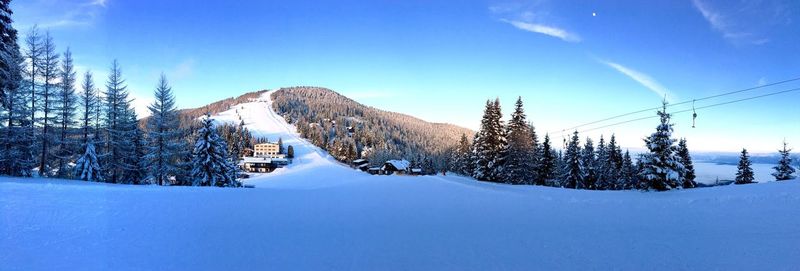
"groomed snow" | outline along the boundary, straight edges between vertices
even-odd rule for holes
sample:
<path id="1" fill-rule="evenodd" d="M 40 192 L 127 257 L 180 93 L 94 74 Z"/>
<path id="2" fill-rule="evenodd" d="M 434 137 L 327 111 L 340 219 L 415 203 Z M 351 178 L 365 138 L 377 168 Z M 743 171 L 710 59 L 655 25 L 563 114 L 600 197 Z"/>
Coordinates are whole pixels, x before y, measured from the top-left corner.
<path id="1" fill-rule="evenodd" d="M 114 185 L 46 179 L 21 179 L 0 177 L 0 270 L 543 270 L 564 269 L 589 270 L 791 270 L 800 266 L 800 181 L 777 182 L 654 193 L 635 191 L 583 191 L 531 186 L 512 186 L 478 182 L 468 178 L 435 176 L 413 177 L 367 175 L 342 166 L 323 152 L 300 139 L 282 119 L 269 110 L 268 95 L 239 107 L 250 130 L 274 140 L 281 135 L 286 145 L 294 145 L 298 158 L 293 166 L 246 181 L 257 189 L 228 189 L 204 187 L 169 187 Z M 239 121 L 233 110 L 214 116 L 218 121 Z"/>
<path id="2" fill-rule="evenodd" d="M 109 185 L 70 181 L 0 178 L 0 270 L 401 270 L 550 270 L 554 269 L 647 270 L 790 270 L 800 266 L 800 182 L 794 181 L 689 190 L 660 193 L 579 191 L 550 188 L 495 185 L 458 177 L 355 177 L 351 182 L 334 186 L 294 188 L 274 186 L 267 189 L 235 189 Z M 335 181 L 335 176 L 319 178 L 326 181 Z"/>

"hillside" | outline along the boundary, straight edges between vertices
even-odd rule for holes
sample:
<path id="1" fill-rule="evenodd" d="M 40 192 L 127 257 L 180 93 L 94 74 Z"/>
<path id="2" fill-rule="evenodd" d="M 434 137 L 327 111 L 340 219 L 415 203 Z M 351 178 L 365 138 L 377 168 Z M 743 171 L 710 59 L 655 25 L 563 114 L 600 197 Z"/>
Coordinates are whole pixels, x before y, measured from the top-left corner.
<path id="1" fill-rule="evenodd" d="M 442 168 L 449 151 L 455 146 L 463 133 L 470 138 L 474 132 L 468 129 L 445 123 L 431 123 L 408 115 L 386 111 L 364 105 L 326 88 L 310 87 L 281 88 L 272 94 L 273 109 L 292 123 L 296 125 L 301 135 L 329 152 L 338 159 L 344 161 L 354 159 L 362 154 L 373 162 L 401 158 L 422 163 L 433 163 L 435 168 Z"/>

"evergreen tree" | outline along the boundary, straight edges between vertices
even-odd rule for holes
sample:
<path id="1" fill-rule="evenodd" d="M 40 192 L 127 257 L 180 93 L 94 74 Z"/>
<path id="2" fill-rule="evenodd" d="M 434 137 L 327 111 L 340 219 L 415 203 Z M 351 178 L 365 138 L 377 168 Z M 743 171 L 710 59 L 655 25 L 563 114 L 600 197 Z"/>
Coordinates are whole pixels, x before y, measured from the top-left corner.
<path id="1" fill-rule="evenodd" d="M 42 176 L 50 176 L 50 157 L 51 151 L 50 146 L 51 142 L 55 139 L 51 133 L 51 125 L 53 125 L 56 119 L 54 112 L 55 103 L 54 98 L 58 83 L 59 63 L 59 55 L 56 51 L 55 44 L 49 32 L 46 33 L 42 43 L 42 52 L 41 67 L 39 75 L 42 79 L 42 87 L 38 94 L 42 102 L 42 117 L 38 122 L 42 125 L 39 145 L 41 149 L 39 167 L 39 174 Z"/>
<path id="2" fill-rule="evenodd" d="M 60 72 L 60 82 L 59 87 L 56 91 L 54 112 L 57 117 L 54 123 L 57 129 L 57 137 L 55 148 L 55 156 L 57 160 L 58 177 L 63 178 L 68 177 L 71 172 L 68 168 L 68 163 L 74 159 L 74 153 L 77 148 L 77 143 L 74 139 L 72 129 L 75 125 L 75 116 L 77 109 L 77 98 L 75 94 L 75 88 L 76 74 L 73 67 L 73 61 L 71 52 L 68 48 L 63 55 L 63 59 Z"/>
<path id="3" fill-rule="evenodd" d="M 612 135 L 606 148 L 607 156 L 607 160 L 605 163 L 604 173 L 603 174 L 605 179 L 608 186 L 607 189 L 616 190 L 623 189 L 623 183 L 620 179 L 622 178 L 621 173 L 623 165 L 624 159 L 621 149 L 618 145 L 616 141 L 615 135 Z"/>
<path id="4" fill-rule="evenodd" d="M 150 183 L 148 177 L 147 161 L 145 158 L 147 149 L 144 133 L 141 129 L 138 128 L 138 120 L 137 116 L 133 110 L 131 110 L 128 116 L 130 121 L 128 125 L 132 126 L 131 130 L 133 135 L 132 138 L 132 147 L 126 158 L 126 162 L 128 167 L 125 173 L 125 182 L 132 184 L 146 184 Z"/>
<path id="5" fill-rule="evenodd" d="M 526 119 L 522 100 L 520 96 L 515 105 L 515 110 L 512 114 L 507 129 L 507 144 L 502 153 L 503 166 L 501 178 L 504 182 L 514 184 L 530 184 L 535 183 L 534 169 L 535 165 L 533 159 L 535 150 L 531 131 Z"/>
<path id="6" fill-rule="evenodd" d="M 283 154 L 285 153 L 282 139 L 280 136 L 277 143 L 278 145 L 278 152 L 279 154 Z"/>
<path id="7" fill-rule="evenodd" d="M 287 158 L 292 159 L 293 159 L 295 155 L 294 153 L 294 149 L 292 145 L 289 145 L 287 148 Z"/>
<path id="8" fill-rule="evenodd" d="M 597 172 L 597 161 L 595 155 L 595 150 L 593 144 L 593 140 L 587 137 L 586 141 L 581 153 L 581 162 L 583 174 L 582 182 L 578 185 L 577 189 L 596 189 L 596 184 L 598 175 Z"/>
<path id="9" fill-rule="evenodd" d="M 27 142 L 26 133 L 27 127 L 25 119 L 29 115 L 27 111 L 27 100 L 24 94 L 22 72 L 24 60 L 17 42 L 17 31 L 13 28 L 11 16 L 12 12 L 9 5 L 10 0 L 0 0 L 0 128 L 0 174 L 12 175 L 16 176 L 25 175 L 29 166 L 24 163 L 30 160 L 23 155 L 30 146 Z"/>
<path id="10" fill-rule="evenodd" d="M 213 126 L 213 121 L 208 113 L 202 121 L 202 125 L 198 133 L 193 153 L 193 166 L 192 173 L 194 186 L 210 186 L 233 187 L 240 186 L 237 180 L 231 174 L 231 165 L 228 160 L 227 147 L 224 142 L 219 136 Z"/>
<path id="11" fill-rule="evenodd" d="M 682 187 L 684 183 L 684 177 L 682 173 L 685 172 L 684 166 L 680 163 L 680 158 L 675 155 L 675 139 L 672 138 L 673 124 L 669 123 L 671 115 L 666 112 L 666 102 L 664 102 L 662 109 L 658 113 L 661 122 L 654 133 L 644 140 L 649 152 L 642 155 L 640 162 L 641 170 L 641 176 L 644 183 L 644 189 L 651 189 L 659 191 L 663 191 Z"/>
<path id="12" fill-rule="evenodd" d="M 546 185 L 547 181 L 557 179 L 558 158 L 556 152 L 552 149 L 550 138 L 548 134 L 546 134 L 541 149 L 541 157 L 539 161 L 538 166 L 539 171 L 537 174 L 537 185 Z"/>
<path id="13" fill-rule="evenodd" d="M 754 174 L 749 157 L 747 150 L 743 148 L 738 165 L 738 171 L 735 180 L 735 184 L 745 184 L 754 183 Z"/>
<path id="14" fill-rule="evenodd" d="M 560 183 L 562 187 L 576 189 L 583 188 L 584 181 L 585 177 L 582 162 L 581 150 L 578 133 L 576 130 L 568 144 L 562 159 L 563 161 L 563 168 Z"/>
<path id="15" fill-rule="evenodd" d="M 506 145 L 500 106 L 498 98 L 493 102 L 487 101 L 483 119 L 481 123 L 481 128 L 474 142 L 473 155 L 474 170 L 473 177 L 479 180 L 494 182 L 501 181 L 500 174 L 502 171 L 502 159 L 501 154 Z"/>
<path id="16" fill-rule="evenodd" d="M 463 175 L 472 175 L 468 168 L 470 161 L 469 157 L 470 155 L 470 144 L 466 135 L 467 134 L 462 134 L 461 138 L 453 154 L 452 171 L 458 174 Z"/>
<path id="17" fill-rule="evenodd" d="M 97 90 L 94 85 L 92 73 L 88 70 L 84 75 L 84 80 L 82 86 L 82 92 L 80 95 L 80 101 L 81 112 L 80 123 L 82 134 L 82 144 L 88 143 L 89 138 L 93 133 L 93 128 L 96 121 L 95 117 L 96 113 L 95 112 L 99 103 L 97 96 Z M 99 138 L 95 138 L 96 141 Z"/>
<path id="18" fill-rule="evenodd" d="M 772 168 L 776 171 L 772 174 L 776 179 L 776 181 L 780 181 L 791 180 L 797 178 L 793 175 L 796 170 L 792 165 L 792 159 L 790 156 L 791 149 L 788 148 L 788 145 L 784 140 L 783 145 L 783 149 L 779 151 L 781 158 L 778 165 Z"/>
<path id="19" fill-rule="evenodd" d="M 129 160 L 134 151 L 133 140 L 136 126 L 131 124 L 130 115 L 134 112 L 130 107 L 130 102 L 128 98 L 127 86 L 125 85 L 118 62 L 114 60 L 111 67 L 105 93 L 103 126 L 106 137 L 105 140 L 105 151 L 101 157 L 101 162 L 105 167 L 105 178 L 107 182 L 118 183 L 126 181 L 124 178 L 130 167 Z"/>
<path id="20" fill-rule="evenodd" d="M 169 184 L 172 178 L 176 177 L 180 173 L 179 165 L 183 149 L 187 148 L 182 141 L 182 132 L 179 127 L 178 116 L 174 96 L 165 76 L 162 73 L 158 84 L 154 93 L 155 100 L 148 108 L 152 116 L 147 121 L 147 154 L 145 157 L 149 171 L 148 179 L 155 184 L 162 185 Z"/>
<path id="21" fill-rule="evenodd" d="M 609 190 L 613 189 L 613 179 L 610 173 L 614 170 L 612 165 L 609 160 L 610 154 L 610 148 L 606 145 L 604 137 L 601 135 L 599 142 L 595 151 L 596 161 L 595 159 L 596 180 L 593 189 L 600 190 Z"/>
<path id="22" fill-rule="evenodd" d="M 5 111 L 0 110 L 0 117 L 2 117 L 2 124 L 5 124 L 4 130 L 0 131 L 0 142 L 2 145 L 3 155 L 0 155 L 0 174 L 15 176 L 30 176 L 31 170 L 34 166 L 33 148 L 32 143 L 33 122 L 30 118 L 29 95 L 27 95 L 26 88 L 23 84 L 22 72 L 24 59 L 18 49 L 12 49 L 9 53 L 13 56 L 2 56 L 11 58 L 2 61 L 8 61 L 5 65 L 9 65 L 9 69 L 16 67 L 16 71 L 9 70 L 10 73 L 2 76 L 8 76 L 8 82 L 3 82 L 5 89 Z"/>
<path id="23" fill-rule="evenodd" d="M 35 24 L 31 29 L 25 41 L 26 48 L 25 53 L 25 61 L 27 62 L 27 66 L 23 71 L 26 85 L 29 94 L 27 101 L 30 105 L 28 108 L 29 119 L 31 122 L 31 129 L 25 129 L 33 144 L 36 140 L 36 132 L 33 128 L 33 123 L 37 122 L 36 115 L 39 110 L 37 106 L 38 96 L 38 90 L 40 87 L 38 80 L 41 71 L 43 51 L 42 44 L 42 38 L 37 26 Z"/>
<path id="24" fill-rule="evenodd" d="M 13 13 L 10 7 L 10 0 L 0 0 L 0 108 L 11 109 L 8 105 L 10 102 L 10 93 L 19 89 L 20 70 L 19 63 L 19 47 L 17 43 L 17 31 L 12 24 L 13 21 L 11 17 Z"/>
<path id="25" fill-rule="evenodd" d="M 75 163 L 74 171 L 74 176 L 81 180 L 88 181 L 101 182 L 103 181 L 101 173 L 102 173 L 102 169 L 99 164 L 99 161 L 95 149 L 95 145 L 93 141 L 89 139 L 84 148 L 85 149 L 84 153 Z"/>
<path id="26" fill-rule="evenodd" d="M 624 190 L 635 189 L 639 186 L 639 181 L 637 175 L 638 170 L 634 164 L 630 155 L 627 150 L 623 156 L 623 157 L 619 173 L 619 177 L 617 189 Z"/>
<path id="27" fill-rule="evenodd" d="M 684 166 L 683 177 L 684 177 L 683 188 L 695 188 L 697 185 L 695 181 L 696 176 L 690 153 L 687 146 L 686 139 L 682 138 L 679 142 L 676 152 L 679 162 Z"/>

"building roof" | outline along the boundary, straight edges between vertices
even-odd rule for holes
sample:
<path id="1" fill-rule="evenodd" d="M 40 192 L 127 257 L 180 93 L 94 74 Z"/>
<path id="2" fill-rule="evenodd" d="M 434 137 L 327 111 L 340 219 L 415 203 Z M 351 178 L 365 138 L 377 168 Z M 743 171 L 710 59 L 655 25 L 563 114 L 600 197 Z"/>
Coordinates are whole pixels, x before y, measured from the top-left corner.
<path id="1" fill-rule="evenodd" d="M 410 166 L 410 162 L 406 160 L 390 160 L 385 163 L 387 164 L 391 164 L 395 169 L 400 170 L 405 170 Z"/>
<path id="2" fill-rule="evenodd" d="M 351 161 L 354 163 L 360 163 L 367 162 L 367 160 L 365 159 L 358 159 Z"/>
<path id="3" fill-rule="evenodd" d="M 418 168 L 413 168 L 412 167 L 411 172 L 416 173 L 421 173 L 422 171 L 422 169 Z"/>
<path id="4" fill-rule="evenodd" d="M 239 162 L 240 165 L 247 163 L 265 163 L 282 162 L 289 161 L 286 159 L 279 158 L 259 157 L 242 157 L 242 158 Z"/>
<path id="5" fill-rule="evenodd" d="M 275 143 L 268 142 L 264 143 L 258 143 L 253 146 L 262 146 L 266 145 L 271 146 L 276 146 L 279 144 Z"/>

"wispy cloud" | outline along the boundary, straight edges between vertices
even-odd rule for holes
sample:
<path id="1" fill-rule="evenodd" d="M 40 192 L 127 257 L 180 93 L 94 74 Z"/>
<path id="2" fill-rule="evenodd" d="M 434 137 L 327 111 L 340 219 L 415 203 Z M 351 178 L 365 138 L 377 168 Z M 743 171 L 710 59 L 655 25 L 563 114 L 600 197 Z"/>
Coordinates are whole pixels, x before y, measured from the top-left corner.
<path id="1" fill-rule="evenodd" d="M 92 0 L 70 1 L 38 0 L 31 0 L 18 3 L 16 12 L 18 28 L 23 29 L 37 25 L 41 28 L 51 28 L 83 27 L 93 25 L 97 19 L 107 7 L 108 0 Z M 51 8 L 58 5 L 58 9 Z"/>
<path id="2" fill-rule="evenodd" d="M 764 1 L 725 1 L 726 5 L 718 7 L 705 0 L 692 0 L 694 7 L 710 25 L 712 29 L 722 34 L 722 37 L 731 42 L 737 44 L 763 45 L 771 41 L 765 34 L 771 29 L 778 25 L 786 24 L 791 21 L 788 16 L 787 10 L 781 2 L 768 0 Z"/>
<path id="3" fill-rule="evenodd" d="M 104 7 L 106 7 L 107 0 L 95 0 L 91 2 L 90 1 L 89 5 L 99 6 Z"/>
<path id="4" fill-rule="evenodd" d="M 521 30 L 557 38 L 569 42 L 580 42 L 581 38 L 578 34 L 570 31 L 558 25 L 559 18 L 553 15 L 550 9 L 549 1 L 545 0 L 535 0 L 537 1 L 515 2 L 494 5 L 489 7 L 490 12 L 496 16 L 501 21 L 509 24 Z"/>
<path id="5" fill-rule="evenodd" d="M 518 21 L 512 21 L 504 19 L 501 19 L 501 21 L 508 23 L 519 29 L 531 32 L 538 33 L 558 38 L 568 42 L 580 42 L 581 38 L 577 34 L 571 33 L 563 29 L 551 26 L 533 23 L 529 23 Z"/>
<path id="6" fill-rule="evenodd" d="M 633 69 L 629 68 L 617 63 L 609 61 L 599 60 L 602 63 L 610 67 L 637 82 L 657 95 L 662 98 L 666 98 L 670 102 L 675 100 L 676 96 L 652 77 L 646 74 Z"/>

